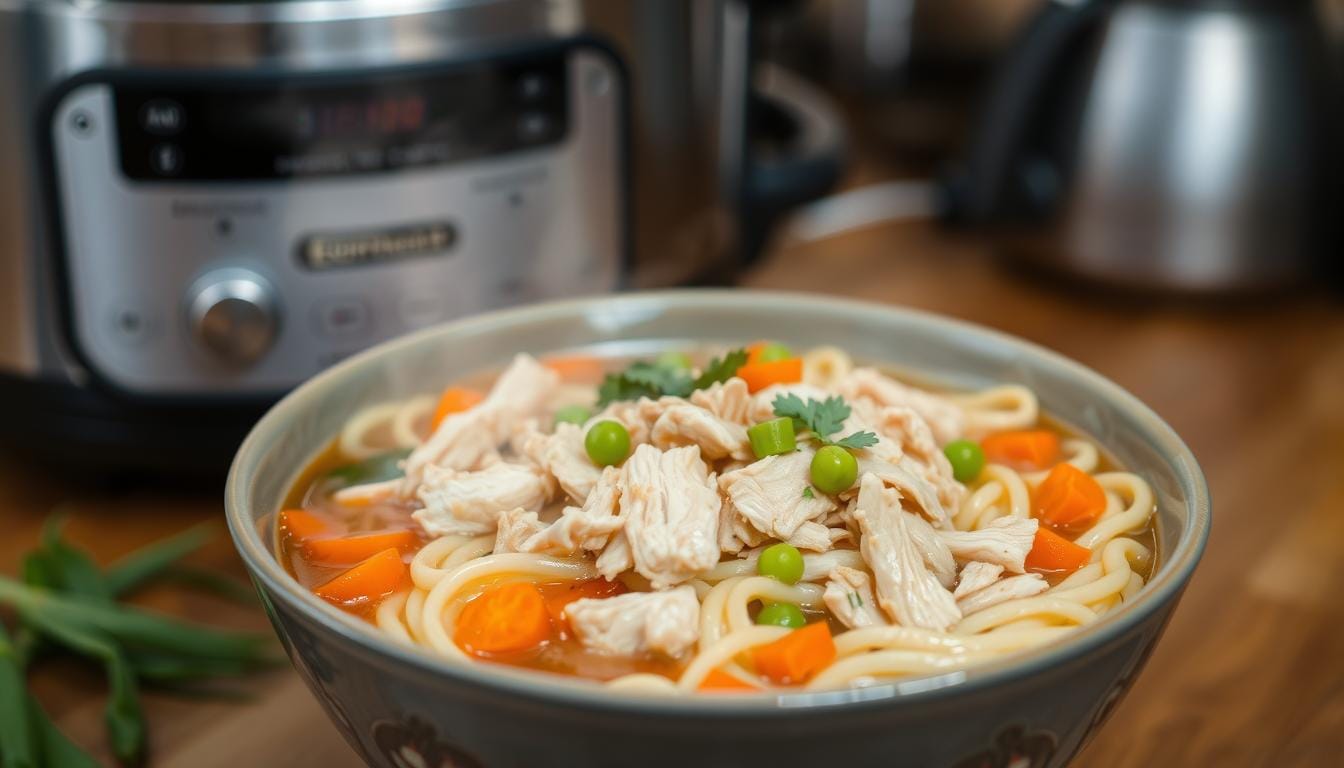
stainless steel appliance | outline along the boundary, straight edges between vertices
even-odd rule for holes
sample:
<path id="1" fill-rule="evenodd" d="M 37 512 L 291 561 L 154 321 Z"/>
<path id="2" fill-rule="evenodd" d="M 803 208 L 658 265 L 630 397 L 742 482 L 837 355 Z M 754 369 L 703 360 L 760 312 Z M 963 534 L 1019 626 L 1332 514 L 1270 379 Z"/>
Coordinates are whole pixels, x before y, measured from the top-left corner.
<path id="1" fill-rule="evenodd" d="M 1341 91 L 1330 84 L 1325 41 L 1311 0 L 1218 0 L 1162 1 L 1054 0 L 1041 9 L 1002 64 L 961 177 L 952 189 L 953 210 L 964 219 L 996 224 L 1009 253 L 1026 261 L 1117 284 L 1195 291 L 1256 291 L 1290 286 L 1312 274 L 1320 257 L 1332 258 L 1328 206 L 1337 195 L 1341 129 L 1335 112 Z"/>
<path id="2" fill-rule="evenodd" d="M 113 464 L 218 467 L 259 410 L 297 382 L 371 343 L 454 316 L 530 300 L 679 282 L 730 270 L 779 209 L 825 189 L 838 170 L 838 131 L 826 103 L 786 74 L 757 73 L 750 47 L 757 9 L 742 1 L 681 3 L 560 0 L 294 0 L 290 2 L 104 2 L 97 0 L 0 0 L 0 211 L 0 387 L 13 411 L 4 431 L 11 441 Z M 754 150 L 759 127 L 779 124 L 768 157 Z"/>

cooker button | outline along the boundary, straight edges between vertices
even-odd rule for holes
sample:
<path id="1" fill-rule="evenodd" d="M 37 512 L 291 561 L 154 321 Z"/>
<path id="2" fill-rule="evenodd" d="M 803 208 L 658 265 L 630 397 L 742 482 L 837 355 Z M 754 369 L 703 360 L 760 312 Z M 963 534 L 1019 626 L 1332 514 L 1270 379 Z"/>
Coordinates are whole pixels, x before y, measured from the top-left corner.
<path id="1" fill-rule="evenodd" d="M 139 346 L 152 336 L 158 325 L 150 312 L 146 308 L 130 303 L 112 307 L 108 317 L 108 323 L 112 338 L 122 345 L 129 346 Z"/>
<path id="2" fill-rule="evenodd" d="M 238 366 L 251 364 L 263 356 L 271 347 L 278 328 L 277 311 L 272 289 L 263 278 L 249 270 L 227 269 L 205 275 L 194 284 L 188 299 L 189 322 L 198 342 L 222 362 Z"/>
<path id="3" fill-rule="evenodd" d="M 355 335 L 367 329 L 370 324 L 370 314 L 367 306 L 362 300 L 355 298 L 343 298 L 320 302 L 316 305 L 315 310 L 318 327 L 323 334 L 335 337 L 341 337 Z"/>
<path id="4" fill-rule="evenodd" d="M 549 116 L 540 112 L 528 112 L 521 117 L 518 124 L 518 137 L 525 142 L 536 142 L 544 140 L 549 137 L 552 129 L 552 122 Z"/>
<path id="5" fill-rule="evenodd" d="M 152 149 L 150 159 L 153 170 L 158 174 L 164 176 L 175 176 L 181 171 L 183 160 L 182 151 L 177 145 L 164 143 L 157 145 Z"/>
<path id="6" fill-rule="evenodd" d="M 140 112 L 141 126 L 148 132 L 163 136 L 171 136 L 180 132 L 185 122 L 184 113 L 181 105 L 171 100 L 165 99 L 156 99 L 145 103 Z"/>
<path id="7" fill-rule="evenodd" d="M 529 72 L 522 75 L 518 81 L 518 94 L 525 101 L 532 102 L 540 100 L 550 93 L 551 86 L 549 79 L 543 74 L 536 72 Z"/>

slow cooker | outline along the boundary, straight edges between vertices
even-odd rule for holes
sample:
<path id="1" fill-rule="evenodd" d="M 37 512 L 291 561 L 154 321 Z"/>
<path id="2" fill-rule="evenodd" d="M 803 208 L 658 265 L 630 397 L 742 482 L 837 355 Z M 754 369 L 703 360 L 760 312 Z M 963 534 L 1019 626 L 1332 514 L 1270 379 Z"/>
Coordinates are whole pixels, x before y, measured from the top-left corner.
<path id="1" fill-rule="evenodd" d="M 0 367 L 0 390 L 10 405 L 5 437 L 33 450 L 112 467 L 221 468 L 248 425 L 279 394 L 339 359 L 392 336 L 486 308 L 561 296 L 722 278 L 758 249 L 769 220 L 781 210 L 824 191 L 838 173 L 840 137 L 833 111 L 802 83 L 756 64 L 752 45 L 761 4 L 724 0 L 682 3 L 557 0 L 307 0 L 221 3 L 0 0 Z"/>

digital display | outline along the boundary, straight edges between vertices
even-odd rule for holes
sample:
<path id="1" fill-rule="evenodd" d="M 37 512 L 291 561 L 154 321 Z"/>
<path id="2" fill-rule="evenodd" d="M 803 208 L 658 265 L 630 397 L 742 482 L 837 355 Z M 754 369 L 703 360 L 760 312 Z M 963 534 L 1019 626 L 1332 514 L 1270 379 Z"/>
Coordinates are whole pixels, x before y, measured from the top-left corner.
<path id="1" fill-rule="evenodd" d="M 393 171 L 458 162 L 562 142 L 568 123 L 566 59 L 564 52 L 455 66 L 438 71 L 365 73 L 334 78 L 327 76 L 245 76 L 238 79 L 114 86 L 122 171 L 135 180 L 233 180 L 276 179 Z"/>

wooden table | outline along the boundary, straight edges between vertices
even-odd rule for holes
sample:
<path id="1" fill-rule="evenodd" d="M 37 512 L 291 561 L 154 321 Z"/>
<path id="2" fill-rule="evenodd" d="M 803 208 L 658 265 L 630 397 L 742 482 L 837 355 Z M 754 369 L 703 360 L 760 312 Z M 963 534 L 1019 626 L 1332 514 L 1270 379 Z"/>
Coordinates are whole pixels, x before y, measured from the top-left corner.
<path id="1" fill-rule="evenodd" d="M 1207 471 L 1215 501 L 1215 524 L 1206 557 L 1146 672 L 1078 764 L 1084 766 L 1312 766 L 1337 764 L 1344 753 L 1344 441 L 1344 305 L 1327 295 L 1229 306 L 1129 299 L 1028 278 L 999 267 L 982 244 L 922 225 L 879 228 L 785 249 L 747 277 L 749 286 L 812 290 L 928 309 L 983 323 L 1041 343 L 1096 368 L 1147 401 L 1185 437 Z M 248 702 L 197 701 L 156 694 L 146 700 L 157 766 L 346 766 L 357 762 L 295 676 L 286 668 L 247 682 Z M 9 461 L 0 464 L 0 571 L 13 573 L 21 552 L 35 543 L 43 517 L 58 504 L 69 513 L 71 535 L 104 560 L 192 523 L 221 518 L 220 489 L 201 492 L 81 489 L 66 478 Z M 37 692 L 62 728 L 106 758 L 101 731 L 102 683 L 97 674 L 79 665 L 44 666 L 34 676 Z M 261 628 L 266 623 L 259 613 L 162 589 L 146 597 L 154 606 L 198 620 Z M 221 538 L 196 561 L 243 576 L 221 527 Z"/>

